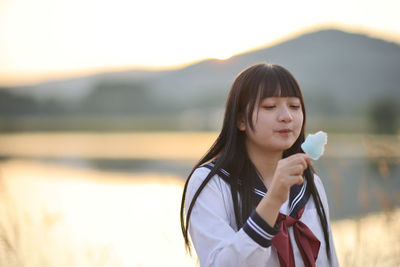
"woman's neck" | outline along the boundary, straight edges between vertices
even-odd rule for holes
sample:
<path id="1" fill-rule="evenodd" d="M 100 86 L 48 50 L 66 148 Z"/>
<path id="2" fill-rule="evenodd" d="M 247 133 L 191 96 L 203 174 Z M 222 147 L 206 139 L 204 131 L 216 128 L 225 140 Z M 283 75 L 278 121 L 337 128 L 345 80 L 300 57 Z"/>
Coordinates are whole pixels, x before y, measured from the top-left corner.
<path id="1" fill-rule="evenodd" d="M 272 181 L 278 161 L 282 158 L 282 151 L 276 151 L 266 152 L 259 149 L 251 148 L 251 146 L 247 146 L 247 152 L 251 161 L 255 167 L 260 177 L 263 181 L 266 187 L 268 188 Z"/>

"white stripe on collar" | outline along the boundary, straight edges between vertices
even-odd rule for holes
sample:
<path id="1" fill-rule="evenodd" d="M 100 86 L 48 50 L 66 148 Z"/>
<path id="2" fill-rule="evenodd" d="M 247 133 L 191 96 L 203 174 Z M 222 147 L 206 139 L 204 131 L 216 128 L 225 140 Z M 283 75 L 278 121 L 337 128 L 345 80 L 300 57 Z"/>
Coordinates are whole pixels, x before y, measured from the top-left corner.
<path id="1" fill-rule="evenodd" d="M 289 213 L 290 215 L 297 204 L 303 197 L 305 193 L 307 184 L 307 180 L 305 178 L 303 184 L 303 185 L 299 193 L 294 199 L 290 207 Z"/>

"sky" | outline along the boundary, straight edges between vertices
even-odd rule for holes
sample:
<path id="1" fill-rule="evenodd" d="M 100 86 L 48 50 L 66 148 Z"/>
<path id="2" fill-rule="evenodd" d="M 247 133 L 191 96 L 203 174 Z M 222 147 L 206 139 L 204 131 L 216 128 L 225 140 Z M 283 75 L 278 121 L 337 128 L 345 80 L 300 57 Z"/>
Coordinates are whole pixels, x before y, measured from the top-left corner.
<path id="1" fill-rule="evenodd" d="M 263 1 L 253 0 L 241 1 L 231 0 L 227 1 L 209 0 L 196 1 L 188 0 L 6 0 L 0 0 L 0 84 L 13 85 L 36 82 L 55 78 L 131 68 L 160 69 L 181 67 L 208 58 L 226 59 L 235 54 L 267 46 L 303 33 L 322 28 L 334 27 L 352 32 L 361 33 L 395 42 L 400 43 L 400 20 L 398 16 L 400 0 L 337 0 L 333 1 L 315 0 L 291 1 L 287 0 Z"/>

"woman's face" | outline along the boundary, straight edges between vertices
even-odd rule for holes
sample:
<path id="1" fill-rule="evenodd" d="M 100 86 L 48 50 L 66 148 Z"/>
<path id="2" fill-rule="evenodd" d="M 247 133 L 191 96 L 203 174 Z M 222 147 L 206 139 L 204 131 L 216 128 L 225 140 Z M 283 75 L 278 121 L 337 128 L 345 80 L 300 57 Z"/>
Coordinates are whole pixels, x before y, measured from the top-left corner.
<path id="1" fill-rule="evenodd" d="M 254 127 L 254 131 L 242 119 L 238 124 L 239 129 L 246 132 L 246 144 L 247 148 L 260 150 L 267 152 L 282 152 L 292 146 L 299 136 L 302 128 L 304 118 L 300 99 L 296 97 L 267 97 L 260 102 L 260 106 L 255 108 L 252 118 Z"/>

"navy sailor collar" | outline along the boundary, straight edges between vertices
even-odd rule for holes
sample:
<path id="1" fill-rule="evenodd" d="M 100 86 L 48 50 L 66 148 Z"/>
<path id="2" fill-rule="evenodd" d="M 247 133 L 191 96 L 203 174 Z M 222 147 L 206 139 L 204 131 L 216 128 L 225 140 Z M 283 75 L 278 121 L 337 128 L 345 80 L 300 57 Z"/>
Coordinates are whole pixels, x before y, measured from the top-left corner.
<path id="1" fill-rule="evenodd" d="M 308 200 L 311 195 L 311 191 L 307 185 L 307 181 L 305 178 L 303 184 L 299 185 L 296 184 L 292 186 L 290 190 L 289 201 L 289 216 L 294 217 L 298 211 L 300 211 L 306 204 Z M 253 167 L 250 174 L 255 182 L 255 185 L 253 190 L 256 196 L 256 202 L 258 203 L 266 195 L 267 189 L 263 182 Z M 226 170 L 221 168 L 217 173 L 224 180 L 230 185 L 230 174 Z M 202 166 L 206 167 L 212 170 L 214 166 L 214 162 L 209 163 Z"/>

